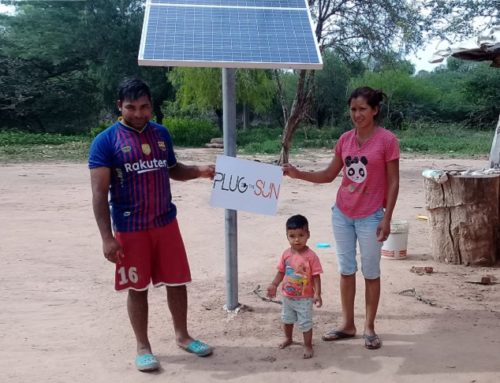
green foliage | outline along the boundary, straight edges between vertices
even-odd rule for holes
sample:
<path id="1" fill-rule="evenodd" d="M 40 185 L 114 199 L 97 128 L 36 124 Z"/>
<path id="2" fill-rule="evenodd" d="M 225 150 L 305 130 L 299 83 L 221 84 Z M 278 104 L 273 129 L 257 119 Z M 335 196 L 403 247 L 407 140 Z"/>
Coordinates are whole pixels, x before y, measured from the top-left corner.
<path id="1" fill-rule="evenodd" d="M 169 73 L 168 77 L 176 90 L 176 101 L 181 111 L 191 110 L 204 112 L 222 109 L 222 77 L 221 70 L 216 68 L 187 68 L 179 67 L 174 69 Z M 275 94 L 275 85 L 269 71 L 259 70 L 238 69 L 236 72 L 236 94 L 238 103 L 247 105 L 254 111 L 258 113 L 264 113 L 269 110 Z"/>
<path id="2" fill-rule="evenodd" d="M 162 116 L 160 106 L 165 99 L 173 94 L 165 78 L 166 68 L 139 68 L 137 58 L 144 11 L 143 1 L 135 0 L 110 1 L 106 0 L 89 0 L 85 1 L 60 1 L 15 2 L 16 14 L 12 16 L 0 15 L 0 83 L 2 90 L 0 94 L 0 119 L 3 127 L 11 126 L 33 131 L 86 132 L 104 115 L 109 116 L 115 109 L 117 84 L 125 77 L 141 75 L 151 86 L 155 114 L 161 120 Z"/>
<path id="3" fill-rule="evenodd" d="M 405 124 L 404 129 L 396 132 L 399 139 L 402 152 L 433 154 L 452 156 L 484 156 L 488 154 L 491 146 L 493 131 L 480 131 L 472 132 L 462 125 L 427 123 L 419 123 Z M 13 130 L 0 130 L 0 163 L 15 162 L 74 161 L 86 162 L 91 139 L 90 135 L 70 135 L 39 133 L 30 133 Z M 238 132 L 237 140 L 238 150 L 247 153 L 253 153 L 278 154 L 281 148 L 281 129 L 270 127 L 263 126 Z M 217 129 L 206 122 L 176 119 L 169 119 L 165 121 L 174 138 L 174 147 L 183 146 L 201 147 L 218 133 Z M 313 125 L 298 130 L 293 143 L 292 151 L 296 151 L 306 148 L 333 148 L 342 131 L 338 128 L 319 129 Z M 206 138 L 198 139 L 191 138 L 205 135 Z"/>
<path id="4" fill-rule="evenodd" d="M 195 105 L 197 109 L 204 111 L 214 109 L 220 109 L 222 106 L 221 70 L 216 68 L 193 68 L 177 67 L 168 74 L 168 78 L 176 90 L 176 102 L 182 110 L 188 108 L 192 105 Z"/>
<path id="5" fill-rule="evenodd" d="M 434 154 L 465 155 L 473 156 L 476 155 L 484 155 L 490 152 L 493 133 L 491 132 L 480 131 L 472 132 L 462 125 L 458 124 L 426 123 L 419 122 L 407 125 L 403 131 L 398 131 L 397 134 L 400 141 L 400 147 L 403 152 L 414 152 Z"/>
<path id="6" fill-rule="evenodd" d="M 269 111 L 272 102 L 276 94 L 276 86 L 270 71 L 260 70 L 240 70 L 237 71 L 237 89 L 236 89 L 238 101 L 242 104 L 248 105 L 257 113 L 264 113 Z"/>
<path id="7" fill-rule="evenodd" d="M 279 153 L 281 148 L 281 144 L 279 140 L 264 140 L 266 141 L 255 142 L 251 142 L 240 148 L 244 153 L 249 153 L 270 154 L 274 154 Z"/>
<path id="8" fill-rule="evenodd" d="M 112 122 L 102 122 L 97 125 L 97 126 L 90 129 L 90 137 L 94 138 L 100 133 L 112 125 Z"/>
<path id="9" fill-rule="evenodd" d="M 86 135 L 66 135 L 50 133 L 29 133 L 11 129 L 9 130 L 0 130 L 0 162 L 25 162 L 30 161 L 34 162 L 49 161 L 83 161 L 87 158 L 90 142 L 90 137 Z"/>
<path id="10" fill-rule="evenodd" d="M 322 126 L 326 124 L 333 126 L 338 125 L 343 118 L 344 120 L 347 98 L 347 88 L 349 83 L 350 75 L 349 68 L 346 63 L 342 61 L 340 57 L 329 50 L 324 52 L 323 56 L 324 64 L 323 70 L 316 73 L 315 78 L 315 84 L 314 103 L 317 125 Z"/>
<path id="11" fill-rule="evenodd" d="M 88 136 L 78 135 L 66 135 L 54 133 L 28 133 L 13 129 L 9 130 L 0 130 L 0 145 L 3 146 L 32 145 L 60 145 L 72 142 L 76 140 L 89 140 Z"/>
<path id="12" fill-rule="evenodd" d="M 472 126 L 481 127 L 489 127 L 492 121 L 496 120 L 500 114 L 500 70 L 492 68 L 487 64 L 478 64 L 471 70 L 470 75 L 464 81 L 465 100 L 472 105 L 470 118 Z"/>
<path id="13" fill-rule="evenodd" d="M 74 40 L 74 36 L 84 32 L 84 28 L 78 21 L 83 13 L 83 3 L 73 2 L 69 4 L 42 2 L 23 4 L 19 3 L 17 15 L 3 18 L 4 32 L 0 36 L 0 62 L 3 69 L 0 73 L 0 82 L 2 86 L 0 97 L 0 118 L 6 126 L 14 126 L 36 131 L 81 131 L 81 125 L 87 126 L 94 116 L 91 112 L 96 97 L 93 81 L 86 71 L 85 43 Z"/>
<path id="14" fill-rule="evenodd" d="M 303 126 L 302 128 L 297 130 L 294 139 L 294 143 L 300 147 L 307 148 L 322 148 L 326 147 L 329 148 L 333 147 L 336 141 L 345 130 L 338 126 L 330 127 L 318 128 L 314 126 Z"/>
<path id="15" fill-rule="evenodd" d="M 123 77 L 141 75 L 152 88 L 154 113 L 160 122 L 163 118 L 161 106 L 165 103 L 168 116 L 211 117 L 214 111 L 221 118 L 221 74 L 219 69 L 155 68 L 138 67 L 137 59 L 145 2 L 138 0 L 89 0 L 85 1 L 15 1 L 16 15 L 0 14 L 0 128 L 15 128 L 36 132 L 76 132 L 96 134 L 99 121 L 109 119 L 115 111 L 116 87 Z M 399 59 L 405 51 L 420 44 L 424 31 L 432 34 L 436 31 L 461 35 L 474 33 L 474 18 L 487 15 L 488 22 L 499 22 L 498 0 L 471 1 L 457 0 L 427 2 L 429 13 L 418 12 L 424 2 L 405 2 L 398 0 L 353 1 L 335 0 L 322 1 L 310 0 L 309 5 L 318 27 L 316 31 L 324 58 L 324 70 L 315 72 L 314 83 L 304 89 L 304 97 L 313 91 L 314 105 L 305 105 L 298 115 L 316 121 L 319 127 L 332 126 L 346 128 L 350 126 L 345 100 L 348 94 L 348 85 L 371 85 L 385 90 L 391 96 L 384 115 L 402 114 L 406 125 L 417 122 L 447 122 L 475 129 L 495 127 L 499 112 L 498 94 L 500 71 L 482 64 L 450 59 L 447 66 L 433 72 L 411 76 L 413 69 L 410 63 Z M 284 114 L 275 97 L 277 92 L 273 74 L 278 72 L 283 86 L 284 106 L 290 111 L 297 92 L 297 71 L 237 70 L 237 98 L 239 106 L 248 106 L 255 121 L 275 123 Z M 387 124 L 390 128 L 397 126 L 389 117 Z M 309 145 L 308 137 L 301 145 Z"/>
<path id="16" fill-rule="evenodd" d="M 466 36 L 477 35 L 478 30 L 484 23 L 488 23 L 490 26 L 499 24 L 500 20 L 500 9 L 498 0 L 441 0 L 437 1 L 428 2 L 428 18 L 433 21 L 436 30 L 435 32 L 439 37 L 445 36 L 451 41 L 461 41 L 460 37 Z"/>
<path id="17" fill-rule="evenodd" d="M 244 131 L 238 131 L 237 140 L 237 145 L 239 149 L 247 153 L 262 153 L 273 154 L 278 153 L 281 149 L 281 129 L 265 126 L 260 126 Z M 314 126 L 306 126 L 298 130 L 294 136 L 293 146 L 297 148 L 312 148 L 333 147 L 335 141 L 339 138 L 343 131 L 338 128 L 327 128 L 319 129 Z"/>
<path id="18" fill-rule="evenodd" d="M 164 120 L 164 124 L 168 129 L 176 146 L 201 147 L 208 143 L 211 139 L 219 136 L 219 131 L 215 125 L 206 120 L 202 120 L 179 118 L 168 118 Z"/>
<path id="19" fill-rule="evenodd" d="M 349 1 L 341 0 L 329 0 L 325 1 L 309 1 L 314 18 L 319 21 L 316 31 L 317 37 L 323 48 L 335 48 L 341 56 L 351 59 L 355 58 L 380 56 L 385 52 L 389 52 L 394 50 L 403 51 L 420 44 L 422 40 L 422 30 L 425 24 L 425 15 L 421 10 L 424 5 L 420 2 L 412 2 L 396 0 Z"/>
<path id="20" fill-rule="evenodd" d="M 436 109 L 436 105 L 439 99 L 438 92 L 427 83 L 416 77 L 412 77 L 406 70 L 387 70 L 380 72 L 367 72 L 361 77 L 352 80 L 349 93 L 355 88 L 361 86 L 369 86 L 375 89 L 381 89 L 387 94 L 388 98 L 387 103 L 381 113 L 381 117 L 385 119 L 388 127 L 391 127 L 391 120 L 400 115 L 406 120 L 413 121 L 417 119 L 432 119 L 435 115 Z"/>
<path id="21" fill-rule="evenodd" d="M 281 129 L 273 127 L 265 126 L 259 126 L 251 129 L 238 131 L 237 138 L 237 146 L 240 148 L 244 148 L 248 146 L 257 144 L 268 141 L 280 142 L 281 133 Z"/>
<path id="22" fill-rule="evenodd" d="M 450 58 L 446 66 L 427 74 L 417 76 L 416 79 L 419 83 L 435 92 L 436 96 L 427 109 L 433 108 L 434 113 L 433 120 L 443 122 L 454 122 L 463 124 L 473 129 L 488 129 L 496 124 L 500 110 L 498 99 L 498 90 L 500 86 L 500 71 L 490 67 L 487 63 L 480 63 Z"/>

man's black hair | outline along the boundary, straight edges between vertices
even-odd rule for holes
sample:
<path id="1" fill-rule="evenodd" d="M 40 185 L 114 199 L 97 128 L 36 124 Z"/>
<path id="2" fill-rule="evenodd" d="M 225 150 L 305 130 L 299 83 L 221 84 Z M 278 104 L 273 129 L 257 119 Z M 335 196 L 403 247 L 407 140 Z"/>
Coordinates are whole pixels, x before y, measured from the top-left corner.
<path id="1" fill-rule="evenodd" d="M 307 218 L 299 214 L 298 215 L 294 215 L 289 218 L 286 222 L 286 230 L 291 230 L 300 229 L 309 230 L 308 222 Z"/>
<path id="2" fill-rule="evenodd" d="M 134 101 L 146 95 L 151 103 L 151 94 L 149 86 L 145 82 L 138 78 L 130 78 L 125 80 L 119 85 L 118 92 L 118 99 L 122 102 L 126 100 Z"/>

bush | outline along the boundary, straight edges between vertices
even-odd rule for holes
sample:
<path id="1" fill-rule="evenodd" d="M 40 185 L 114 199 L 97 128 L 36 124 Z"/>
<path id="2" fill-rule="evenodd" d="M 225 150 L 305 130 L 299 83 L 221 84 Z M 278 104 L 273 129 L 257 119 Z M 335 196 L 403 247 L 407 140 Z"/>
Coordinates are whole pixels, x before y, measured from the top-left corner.
<path id="1" fill-rule="evenodd" d="M 248 143 L 241 148 L 243 152 L 248 153 L 271 154 L 275 154 L 280 152 L 281 148 L 281 144 L 279 140 L 267 140 L 259 142 Z"/>
<path id="2" fill-rule="evenodd" d="M 94 138 L 112 124 L 111 122 L 101 122 L 98 126 L 90 129 L 90 134 L 92 138 Z"/>
<path id="3" fill-rule="evenodd" d="M 184 146 L 199 147 L 203 146 L 213 138 L 222 136 L 221 134 L 216 126 L 207 120 L 202 120 L 182 118 L 168 118 L 164 120 L 164 124 L 168 129 L 173 139 L 174 145 L 179 146 Z"/>
<path id="4" fill-rule="evenodd" d="M 238 130 L 237 135 L 237 143 L 238 147 L 244 147 L 250 144 L 256 144 L 261 143 L 265 141 L 280 141 L 281 139 L 282 129 L 278 128 L 275 128 L 263 125 L 261 125 L 245 130 Z"/>
<path id="5" fill-rule="evenodd" d="M 462 124 L 448 124 L 425 122 L 418 122 L 405 125 L 405 129 L 396 133 L 400 141 L 401 150 L 405 152 L 415 152 L 439 154 L 452 153 L 464 155 L 484 155 L 489 152 L 491 145 L 493 133 L 479 130 L 475 131 L 468 129 Z"/>
<path id="6" fill-rule="evenodd" d="M 38 145 L 62 145 L 71 142 L 89 140 L 81 135 L 65 135 L 57 133 L 33 133 L 12 129 L 0 130 L 0 146 L 4 147 Z"/>

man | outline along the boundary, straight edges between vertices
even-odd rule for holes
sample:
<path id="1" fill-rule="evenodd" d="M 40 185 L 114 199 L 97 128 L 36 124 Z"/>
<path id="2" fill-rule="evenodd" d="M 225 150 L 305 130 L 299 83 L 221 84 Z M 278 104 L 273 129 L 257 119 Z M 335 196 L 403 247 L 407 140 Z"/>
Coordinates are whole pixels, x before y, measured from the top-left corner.
<path id="1" fill-rule="evenodd" d="M 190 336 L 187 329 L 187 292 L 186 285 L 191 279 L 188 261 L 176 218 L 176 207 L 172 202 L 170 178 L 183 181 L 198 178 L 213 178 L 215 166 L 188 166 L 177 161 L 173 149 L 172 140 L 166 128 L 151 121 L 152 109 L 150 88 L 140 79 L 131 79 L 123 82 L 119 88 L 117 104 L 122 118 L 96 137 L 91 146 L 89 157 L 89 165 L 91 176 L 93 210 L 102 240 L 104 257 L 109 261 L 116 264 L 115 287 L 117 291 L 128 289 L 127 310 L 137 343 L 136 367 L 141 371 L 153 371 L 159 369 L 159 363 L 152 351 L 148 336 L 148 287 L 151 282 L 156 287 L 166 285 L 168 305 L 172 316 L 177 345 L 182 348 L 199 356 L 208 356 L 213 352 L 212 347 Z"/>

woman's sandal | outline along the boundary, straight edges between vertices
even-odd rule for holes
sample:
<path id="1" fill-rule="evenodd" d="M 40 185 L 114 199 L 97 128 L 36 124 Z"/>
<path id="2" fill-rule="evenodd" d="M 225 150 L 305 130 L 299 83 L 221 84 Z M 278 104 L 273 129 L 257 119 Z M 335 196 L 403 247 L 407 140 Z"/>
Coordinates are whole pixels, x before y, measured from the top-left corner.
<path id="1" fill-rule="evenodd" d="M 343 339 L 354 338 L 355 336 L 355 332 L 354 334 L 350 334 L 342 331 L 333 329 L 328 332 L 322 336 L 322 340 L 325 341 L 334 341 Z"/>
<path id="2" fill-rule="evenodd" d="M 372 335 L 368 335 L 364 334 L 363 337 L 365 341 L 365 347 L 370 350 L 373 350 L 378 349 L 382 346 L 382 342 L 378 335 L 376 334 Z"/>

